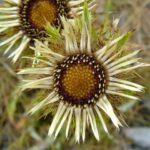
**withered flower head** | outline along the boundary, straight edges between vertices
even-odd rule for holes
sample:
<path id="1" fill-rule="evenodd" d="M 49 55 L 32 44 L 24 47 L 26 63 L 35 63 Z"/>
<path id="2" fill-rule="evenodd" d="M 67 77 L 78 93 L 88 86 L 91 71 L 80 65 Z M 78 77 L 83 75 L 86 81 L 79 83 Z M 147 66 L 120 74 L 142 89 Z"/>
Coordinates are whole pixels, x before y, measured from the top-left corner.
<path id="1" fill-rule="evenodd" d="M 46 42 L 42 42 L 36 41 L 35 45 L 32 49 L 36 51 L 37 49 L 41 55 L 39 59 L 39 64 L 43 64 L 41 67 L 29 68 L 21 70 L 19 74 L 31 75 L 29 80 L 24 80 L 22 86 L 21 85 L 22 90 L 29 89 L 38 89 L 49 90 L 49 95 L 28 112 L 32 114 L 38 111 L 46 105 L 50 108 L 53 103 L 58 104 L 58 108 L 51 125 L 48 135 L 57 137 L 58 134 L 64 125 L 66 128 L 66 138 L 69 134 L 70 125 L 75 121 L 75 138 L 78 143 L 82 137 L 83 142 L 85 139 L 86 129 L 90 127 L 96 139 L 99 140 L 100 136 L 98 128 L 98 119 L 105 131 L 108 132 L 102 113 L 102 111 L 106 113 L 116 128 L 123 125 L 118 118 L 114 109 L 115 105 L 121 96 L 127 99 L 137 100 L 137 96 L 130 95 L 130 92 L 140 92 L 144 88 L 140 85 L 124 79 L 123 74 L 130 74 L 130 72 L 140 67 L 146 66 L 146 64 L 139 62 L 139 58 L 135 58 L 139 51 L 135 51 L 127 54 L 124 48 L 117 50 L 118 47 L 128 35 L 128 33 L 114 38 L 101 48 L 95 48 L 96 43 L 94 42 L 92 32 L 91 16 L 86 6 L 85 5 L 84 15 L 74 24 L 72 24 L 63 17 L 61 19 L 63 23 L 64 30 L 62 36 L 57 33 L 51 35 L 51 38 L 57 39 L 59 42 L 50 45 Z M 53 27 L 51 33 L 57 31 Z M 112 97 L 118 96 L 117 100 Z"/>
<path id="2" fill-rule="evenodd" d="M 45 27 L 48 23 L 49 24 L 58 28 L 61 28 L 61 22 L 60 17 L 63 16 L 71 20 L 72 20 L 78 16 L 83 12 L 83 5 L 84 1 L 82 0 L 6 0 L 6 4 L 4 6 L 0 7 L 0 34 L 4 34 L 2 37 L 2 42 L 0 42 L 0 47 L 4 46 L 5 47 L 6 47 L 4 54 L 8 53 L 13 62 L 16 62 L 25 48 L 30 44 L 33 39 L 36 39 L 41 40 L 46 36 Z M 88 1 L 88 5 L 89 9 L 92 9 L 95 5 L 94 1 Z M 17 47 L 16 45 L 17 42 Z"/>

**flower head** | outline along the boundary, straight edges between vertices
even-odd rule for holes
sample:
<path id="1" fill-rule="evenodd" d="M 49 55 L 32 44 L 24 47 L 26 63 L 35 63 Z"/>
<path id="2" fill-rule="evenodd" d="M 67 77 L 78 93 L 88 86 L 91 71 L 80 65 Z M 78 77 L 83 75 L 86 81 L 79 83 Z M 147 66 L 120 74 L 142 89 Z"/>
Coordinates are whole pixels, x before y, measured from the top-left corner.
<path id="1" fill-rule="evenodd" d="M 15 63 L 25 48 L 30 44 L 32 39 L 37 39 L 42 40 L 46 35 L 45 31 L 45 27 L 48 23 L 56 27 L 60 28 L 61 26 L 60 16 L 63 16 L 69 19 L 70 19 L 74 18 L 82 13 L 83 7 L 83 5 L 82 7 L 84 1 L 80 0 L 62 0 L 11 0 L 7 0 L 7 4 L 2 7 L 0 7 L 0 33 L 6 33 L 6 36 L 4 36 L 3 42 L 0 43 L 0 47 L 6 45 L 5 53 L 11 54 L 9 56 Z M 93 3 L 95 2 L 89 2 L 89 8 L 92 9 L 95 4 Z M 19 43 L 17 47 L 16 47 L 15 43 Z M 9 33 L 11 32 L 12 34 Z"/>
<path id="2" fill-rule="evenodd" d="M 43 100 L 30 110 L 31 115 L 46 105 L 50 105 L 54 103 L 58 104 L 58 108 L 51 125 L 48 133 L 51 137 L 53 134 L 56 138 L 64 124 L 66 127 L 66 137 L 68 137 L 71 124 L 75 121 L 75 138 L 78 143 L 82 137 L 83 142 L 85 139 L 86 129 L 90 127 L 97 141 L 100 139 L 99 134 L 97 118 L 98 118 L 106 132 L 108 132 L 105 122 L 101 113 L 102 111 L 106 113 L 116 128 L 123 125 L 116 115 L 114 108 L 117 101 L 111 97 L 115 96 L 122 97 L 129 99 L 137 100 L 138 98 L 127 93 L 127 91 L 140 92 L 143 88 L 141 85 L 125 80 L 120 76 L 137 68 L 145 66 L 145 63 L 140 63 L 138 58 L 135 57 L 139 51 L 135 51 L 126 55 L 124 48 L 120 51 L 119 46 L 128 35 L 128 33 L 117 37 L 101 48 L 95 48 L 95 44 L 92 34 L 91 16 L 86 6 L 84 12 L 84 13 L 81 19 L 77 20 L 76 24 L 72 24 L 63 17 L 62 18 L 64 29 L 63 34 L 60 40 L 57 44 L 49 44 L 46 42 L 43 43 L 36 40 L 35 46 L 32 50 L 38 50 L 41 54 L 41 59 L 38 60 L 43 64 L 39 67 L 24 69 L 18 73 L 21 74 L 39 75 L 39 78 L 35 79 L 33 75 L 33 79 L 23 81 L 22 90 L 38 88 L 49 90 L 49 95 Z M 60 48 L 62 53 L 57 53 L 56 49 L 58 52 Z M 42 67 L 45 63 L 46 67 Z"/>

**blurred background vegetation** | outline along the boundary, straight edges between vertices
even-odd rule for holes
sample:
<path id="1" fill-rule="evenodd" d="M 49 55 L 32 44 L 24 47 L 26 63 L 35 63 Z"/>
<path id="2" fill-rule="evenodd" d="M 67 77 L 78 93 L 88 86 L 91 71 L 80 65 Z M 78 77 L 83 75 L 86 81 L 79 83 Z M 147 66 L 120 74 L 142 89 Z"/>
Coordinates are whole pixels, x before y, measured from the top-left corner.
<path id="1" fill-rule="evenodd" d="M 10 62 L 0 53 L 0 150 L 111 150 L 150 150 L 150 80 L 150 68 L 146 68 L 139 71 L 139 75 L 140 79 L 138 82 L 146 87 L 145 92 L 141 97 L 141 101 L 137 102 L 130 101 L 120 107 L 121 111 L 125 113 L 125 119 L 129 127 L 123 129 L 119 132 L 115 130 L 110 122 L 108 126 L 112 137 L 108 137 L 105 133 L 101 132 L 101 140 L 99 143 L 92 137 L 90 133 L 87 133 L 86 142 L 79 145 L 74 143 L 74 137 L 70 137 L 70 139 L 66 140 L 62 131 L 60 135 L 56 141 L 47 137 L 47 132 L 52 119 L 52 117 L 50 114 L 45 117 L 38 113 L 33 116 L 26 116 L 26 112 L 33 106 L 33 102 L 41 99 L 44 91 L 34 91 L 28 92 L 21 94 L 17 91 L 17 87 L 20 79 L 15 75 L 15 70 L 17 70 L 17 66 L 12 66 Z M 97 0 L 98 5 L 96 9 L 96 16 L 94 16 L 97 24 L 101 24 L 112 21 L 116 18 L 120 18 L 119 26 L 122 32 L 129 31 L 134 31 L 134 34 L 131 39 L 131 44 L 134 49 L 142 49 L 141 56 L 145 62 L 150 62 L 150 0 Z"/>

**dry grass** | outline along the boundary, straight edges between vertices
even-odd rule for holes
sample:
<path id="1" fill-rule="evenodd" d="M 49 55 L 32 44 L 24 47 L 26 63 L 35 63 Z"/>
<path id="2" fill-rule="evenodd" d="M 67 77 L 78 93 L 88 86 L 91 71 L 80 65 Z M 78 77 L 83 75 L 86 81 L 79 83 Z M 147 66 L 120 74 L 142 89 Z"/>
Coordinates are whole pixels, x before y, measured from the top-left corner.
<path id="1" fill-rule="evenodd" d="M 109 150 L 110 148 L 115 150 L 126 149 L 126 141 L 121 133 L 117 133 L 111 125 L 111 122 L 109 123 L 110 131 L 115 137 L 108 138 L 105 134 L 102 133 L 102 138 L 100 143 L 96 143 L 94 139 L 90 136 L 91 134 L 87 133 L 87 140 L 86 144 L 75 145 L 72 137 L 69 141 L 65 141 L 63 133 L 59 136 L 58 140 L 54 142 L 52 139 L 47 138 L 47 131 L 51 121 L 51 115 L 49 115 L 45 118 L 40 118 L 41 114 L 37 114 L 29 117 L 25 116 L 25 112 L 32 106 L 31 97 L 34 95 L 38 100 L 42 95 L 42 93 L 35 93 L 34 91 L 28 92 L 24 95 L 19 95 L 16 91 L 16 86 L 18 80 L 13 70 L 14 70 L 9 63 L 4 57 L 0 56 L 0 150 L 5 150 L 3 149 L 12 150 L 61 150 L 65 149 L 70 150 L 80 150 L 78 149 L 87 150 L 87 149 L 94 150 Z M 133 44 L 136 48 L 140 48 L 144 49 L 141 54 L 142 58 L 148 62 L 150 57 L 150 20 L 149 22 L 150 14 L 150 0 L 127 0 L 123 1 L 119 0 L 96 0 L 99 2 L 99 6 L 96 8 L 98 23 L 103 23 L 103 21 L 109 22 L 111 19 L 111 22 L 114 18 L 119 17 L 120 19 L 120 27 L 122 32 L 131 30 L 135 31 L 134 35 L 132 39 L 132 43 L 137 43 Z M 141 113 L 141 110 L 145 110 L 145 107 L 143 107 L 143 103 L 139 103 L 130 107 L 126 113 L 127 118 L 129 126 L 140 126 L 141 122 L 143 123 L 143 126 L 150 126 L 149 121 L 149 114 Z M 147 96 L 150 92 L 150 86 L 149 82 L 150 74 L 150 69 L 146 69 L 140 71 L 142 78 L 140 82 L 147 87 L 146 94 Z"/>

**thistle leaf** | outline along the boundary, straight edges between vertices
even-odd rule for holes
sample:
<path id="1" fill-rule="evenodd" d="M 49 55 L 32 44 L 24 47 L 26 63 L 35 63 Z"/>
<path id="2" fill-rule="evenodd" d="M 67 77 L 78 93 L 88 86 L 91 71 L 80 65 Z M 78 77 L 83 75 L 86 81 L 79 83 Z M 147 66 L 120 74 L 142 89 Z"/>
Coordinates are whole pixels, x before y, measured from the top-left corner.
<path id="1" fill-rule="evenodd" d="M 48 37 L 49 35 L 49 39 L 51 42 L 58 43 L 61 39 L 60 28 L 56 28 L 54 27 L 50 24 L 49 24 L 45 27 Z"/>

